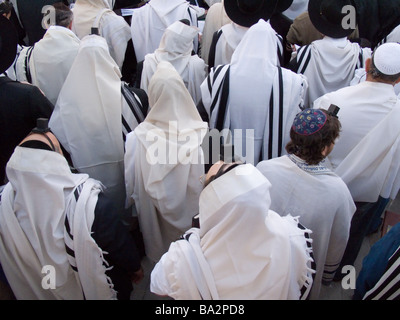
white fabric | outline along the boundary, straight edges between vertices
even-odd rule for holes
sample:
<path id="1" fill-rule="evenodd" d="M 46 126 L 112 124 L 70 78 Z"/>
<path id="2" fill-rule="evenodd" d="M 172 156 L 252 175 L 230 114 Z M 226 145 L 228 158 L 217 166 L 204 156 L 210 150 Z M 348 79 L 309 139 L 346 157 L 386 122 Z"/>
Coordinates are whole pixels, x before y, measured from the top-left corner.
<path id="1" fill-rule="evenodd" d="M 98 20 L 99 34 L 107 40 L 111 55 L 121 69 L 123 64 L 128 41 L 131 39 L 130 27 L 123 18 L 115 14 L 112 10 L 115 0 L 77 0 L 73 9 L 74 16 L 72 29 L 80 39 L 82 39 L 91 33 L 91 29 L 94 25 L 97 18 Z"/>
<path id="2" fill-rule="evenodd" d="M 246 33 L 249 28 L 241 26 L 233 22 L 225 24 L 221 28 L 222 34 L 219 38 L 216 46 L 215 55 L 214 66 L 231 63 L 233 54 Z M 265 23 L 267 23 L 269 27 L 264 29 L 266 40 L 267 38 L 270 42 L 266 48 L 269 51 L 268 54 L 273 60 L 275 65 L 279 66 L 280 62 L 278 59 L 278 46 L 281 53 L 282 47 L 281 41 L 275 30 L 271 27 L 269 21 Z M 271 55 L 271 52 L 275 54 L 276 58 Z"/>
<path id="3" fill-rule="evenodd" d="M 327 93 L 335 91 L 349 85 L 354 76 L 356 69 L 365 65 L 366 59 L 371 57 L 371 50 L 367 48 L 362 49 L 358 44 L 352 43 L 346 39 L 341 40 L 325 37 L 324 39 L 315 41 L 308 47 L 311 52 L 311 58 L 306 69 L 303 73 L 307 78 L 309 86 L 305 101 L 305 105 L 311 107 L 313 102 L 318 98 Z M 362 60 L 362 65 L 359 64 L 360 52 L 363 54 Z"/>
<path id="4" fill-rule="evenodd" d="M 208 9 L 202 34 L 201 41 L 201 57 L 207 64 L 208 62 L 209 52 L 214 33 L 219 30 L 222 26 L 231 22 L 230 18 L 227 15 L 225 11 L 223 0 L 221 2 L 217 2 Z"/>
<path id="5" fill-rule="evenodd" d="M 366 72 L 365 68 L 360 68 L 356 70 L 355 75 L 351 82 L 350 81 L 350 86 L 356 85 L 360 83 L 365 81 L 366 79 L 367 72 Z M 395 83 L 394 89 L 396 94 L 400 99 L 400 83 L 396 84 Z"/>
<path id="6" fill-rule="evenodd" d="M 233 53 L 248 30 L 249 28 L 241 26 L 233 22 L 229 22 L 231 23 L 226 24 L 221 27 L 222 31 L 222 34 L 218 40 L 215 50 L 215 55 L 214 66 L 222 65 L 231 63 Z"/>
<path id="7" fill-rule="evenodd" d="M 297 17 L 304 12 L 308 11 L 308 4 L 309 0 L 293 0 L 292 4 L 291 5 L 287 10 L 283 12 L 283 14 L 292 20 L 293 20 Z"/>
<path id="8" fill-rule="evenodd" d="M 202 186 L 199 179 L 204 173 L 204 165 L 203 152 L 200 146 L 207 131 L 207 124 L 201 120 L 195 105 L 180 76 L 169 62 L 163 61 L 158 64 L 156 72 L 150 81 L 149 90 L 149 104 L 151 108 L 145 120 L 131 133 L 127 137 L 125 159 L 125 179 L 127 186 L 127 197 L 135 202 L 138 214 L 145 245 L 146 254 L 152 261 L 157 262 L 163 253 L 167 251 L 170 243 L 175 240 L 191 226 L 192 217 L 198 213 L 198 201 Z"/>
<path id="9" fill-rule="evenodd" d="M 400 25 L 399 25 L 393 29 L 390 34 L 386 36 L 384 40 L 382 42 L 384 43 L 389 42 L 393 42 L 400 43 Z"/>
<path id="10" fill-rule="evenodd" d="M 55 105 L 59 94 L 79 49 L 80 40 L 72 31 L 66 28 L 58 26 L 51 26 L 46 32 L 43 38 L 35 44 L 31 57 L 29 61 L 29 66 L 32 79 L 32 84 L 39 87 L 50 101 Z"/>
<path id="11" fill-rule="evenodd" d="M 312 282 L 310 265 L 311 261 L 304 231 L 297 227 L 297 220 L 290 216 L 282 217 L 269 209 L 270 203 L 269 190 L 272 184 L 253 166 L 249 164 L 236 168 L 210 183 L 200 195 L 200 229 L 187 240 L 181 240 L 174 243 L 153 270 L 151 277 L 151 291 L 160 294 L 166 294 L 176 299 L 220 299 L 224 300 L 281 299 L 299 299 L 302 285 L 310 287 Z M 200 282 L 201 278 L 206 278 L 208 282 Z M 199 259 L 201 252 L 205 259 Z M 212 276 L 207 276 L 209 270 Z"/>
<path id="12" fill-rule="evenodd" d="M 90 235 L 98 193 L 102 190 L 99 182 L 89 178 L 86 174 L 72 174 L 64 157 L 54 152 L 20 147 L 16 148 L 7 166 L 7 174 L 10 181 L 6 186 L 2 195 L 0 209 L 0 258 L 2 266 L 17 299 L 84 299 L 115 299 L 115 293 L 105 274 L 101 250 Z M 79 274 L 73 271 L 69 263 L 65 248 L 64 229 L 65 217 L 68 211 L 74 222 L 74 248 Z M 42 289 L 42 279 L 47 275 L 41 271 L 44 266 L 54 266 L 56 289 Z M 69 205 L 74 197 L 74 191 L 81 183 L 85 183 L 78 202 L 74 210 Z"/>
<path id="13" fill-rule="evenodd" d="M 273 132 L 274 138 L 283 135 L 282 143 L 283 148 L 289 140 L 290 128 L 295 116 L 303 105 L 303 99 L 307 86 L 305 77 L 294 73 L 286 69 L 282 69 L 282 87 L 283 96 L 280 97 L 279 75 L 277 65 L 277 56 L 275 51 L 269 50 L 271 43 L 274 43 L 275 34 L 269 32 L 271 28 L 270 23 L 261 20 L 248 30 L 246 34 L 235 51 L 230 66 L 230 76 L 228 105 L 223 127 L 231 130 L 242 129 L 242 134 L 234 134 L 234 143 L 236 152 L 239 157 L 244 154 L 248 146 L 250 152 L 254 145 L 254 158 L 250 156 L 246 157 L 246 162 L 256 164 L 259 160 L 268 158 L 268 148 L 264 148 L 269 140 L 270 119 L 269 107 L 272 87 L 274 95 L 274 114 L 273 122 L 276 127 Z M 215 80 L 213 69 L 207 79 L 201 84 L 203 105 L 210 116 L 210 127 L 215 128 L 219 106 L 219 102 L 210 115 L 211 106 L 226 70 L 222 70 Z M 279 116 L 279 99 L 283 98 L 282 127 L 281 133 L 278 128 Z M 273 154 L 278 156 L 278 144 L 273 142 Z M 247 133 L 246 129 L 254 131 L 254 137 Z M 208 81 L 213 85 L 210 93 Z"/>
<path id="14" fill-rule="evenodd" d="M 341 108 L 338 115 L 342 125 L 342 130 L 333 150 L 328 157 L 334 170 L 347 184 L 355 201 L 373 202 L 377 201 L 379 195 L 385 198 L 394 198 L 397 194 L 400 185 L 399 168 L 400 159 L 399 138 L 400 134 L 398 124 L 400 112 L 400 103 L 394 91 L 393 86 L 388 84 L 366 81 L 354 86 L 348 87 L 326 95 L 316 101 L 314 107 L 327 109 L 331 103 L 335 104 Z"/>
<path id="15" fill-rule="evenodd" d="M 94 35 L 90 35 L 82 39 L 78 54 L 72 66 L 69 74 L 61 91 L 56 105 L 49 122 L 50 128 L 70 155 L 75 168 L 102 182 L 106 188 L 105 192 L 114 202 L 117 207 L 124 207 L 125 201 L 124 166 L 123 168 L 124 146 L 122 135 L 121 106 L 121 91 L 120 70 L 109 54 L 107 44 L 104 38 Z"/>
<path id="16" fill-rule="evenodd" d="M 131 28 L 131 33 L 137 61 L 139 62 L 144 60 L 145 54 L 152 53 L 158 48 L 165 29 L 175 21 L 183 19 L 188 19 L 192 25 L 197 27 L 197 17 L 204 14 L 204 9 L 190 5 L 186 0 L 152 0 L 143 6 L 134 10 L 132 17 Z M 197 52 L 198 46 L 197 41 L 195 41 L 194 48 L 195 52 Z M 188 14 L 190 10 L 191 15 Z"/>
<path id="17" fill-rule="evenodd" d="M 182 78 L 196 105 L 201 98 L 200 86 L 207 74 L 207 67 L 204 61 L 196 55 L 191 55 L 193 48 L 193 40 L 198 34 L 198 29 L 192 26 L 188 26 L 178 20 L 168 27 L 165 31 L 158 49 L 152 54 L 146 55 L 144 61 L 140 87 L 148 93 L 148 87 L 150 80 L 154 73 L 159 62 L 164 61 L 170 62 L 174 67 Z"/>
<path id="18" fill-rule="evenodd" d="M 389 42 L 379 46 L 374 53 L 373 59 L 375 67 L 382 73 L 386 75 L 393 75 L 400 74 L 400 44 L 391 42 Z"/>
<path id="19" fill-rule="evenodd" d="M 271 200 L 271 209 L 283 216 L 290 214 L 299 217 L 300 222 L 306 227 L 312 230 L 311 238 L 313 239 L 313 252 L 316 265 L 316 272 L 310 296 L 311 299 L 318 299 L 322 280 L 327 281 L 332 280 L 326 275 L 324 277 L 324 271 L 330 272 L 337 269 L 342 258 L 348 240 L 351 220 L 356 208 L 349 191 L 344 182 L 335 174 L 331 171 L 316 174 L 303 170 L 287 156 L 258 163 L 257 168 L 270 182 L 272 186 L 270 190 Z"/>

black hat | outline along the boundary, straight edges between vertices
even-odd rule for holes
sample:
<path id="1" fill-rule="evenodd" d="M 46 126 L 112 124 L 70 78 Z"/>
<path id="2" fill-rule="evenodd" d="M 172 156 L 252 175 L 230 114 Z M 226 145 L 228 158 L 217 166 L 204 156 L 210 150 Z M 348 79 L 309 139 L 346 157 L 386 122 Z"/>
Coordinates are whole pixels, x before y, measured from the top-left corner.
<path id="1" fill-rule="evenodd" d="M 225 10 L 229 18 L 235 23 L 242 26 L 246 27 L 250 27 L 261 19 L 263 19 L 266 21 L 270 19 L 275 10 L 278 0 L 224 0 L 224 4 Z"/>
<path id="2" fill-rule="evenodd" d="M 348 28 L 344 28 L 343 23 L 345 21 L 344 19 L 348 14 L 347 10 L 342 11 L 345 6 L 353 6 L 355 9 L 353 2 L 350 0 L 310 0 L 308 6 L 308 11 L 310 19 L 312 23 L 318 31 L 327 36 L 334 38 L 341 38 L 346 37 L 352 33 L 355 29 Z"/>
<path id="3" fill-rule="evenodd" d="M 278 0 L 276 7 L 275 12 L 277 12 L 281 13 L 289 9 L 293 2 L 293 0 Z"/>
<path id="4" fill-rule="evenodd" d="M 18 37 L 16 30 L 13 24 L 8 19 L 1 15 L 0 16 L 0 74 L 4 72 L 11 66 L 15 59 L 17 51 Z"/>

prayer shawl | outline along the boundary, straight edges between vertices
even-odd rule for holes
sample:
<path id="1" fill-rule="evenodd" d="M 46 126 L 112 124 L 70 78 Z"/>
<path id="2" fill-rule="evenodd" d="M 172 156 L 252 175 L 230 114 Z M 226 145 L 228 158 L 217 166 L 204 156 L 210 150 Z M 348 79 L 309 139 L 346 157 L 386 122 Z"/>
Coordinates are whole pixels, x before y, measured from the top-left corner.
<path id="1" fill-rule="evenodd" d="M 207 73 L 207 67 L 204 61 L 196 55 L 192 55 L 193 45 L 193 40 L 198 34 L 198 29 L 192 26 L 188 26 L 177 20 L 166 29 L 163 36 L 159 47 L 154 53 L 146 55 L 144 61 L 140 87 L 147 92 L 149 82 L 155 71 L 159 62 L 164 61 L 170 62 L 175 68 L 182 78 L 196 105 L 200 101 L 201 97 L 200 85 L 206 77 Z"/>
<path id="2" fill-rule="evenodd" d="M 318 98 L 327 93 L 335 91 L 349 85 L 355 74 L 355 69 L 364 67 L 366 59 L 371 57 L 371 50 L 368 48 L 363 49 L 356 43 L 352 43 L 345 38 L 339 39 L 325 37 L 321 40 L 317 40 L 306 46 L 302 47 L 298 50 L 294 71 L 307 77 L 309 87 L 306 95 L 305 102 L 305 107 L 312 107 L 312 103 Z"/>
<path id="3" fill-rule="evenodd" d="M 91 34 L 91 27 L 99 27 L 99 34 L 106 39 L 111 55 L 119 67 L 120 69 L 122 66 L 124 61 L 127 44 L 131 38 L 130 28 L 124 18 L 115 14 L 112 10 L 114 5 L 115 0 L 77 0 L 73 9 L 74 17 L 72 29 L 80 39 L 90 34 Z"/>
<path id="4" fill-rule="evenodd" d="M 354 86 L 348 87 L 326 95 L 314 103 L 316 108 L 327 108 L 331 104 L 335 104 L 341 108 L 338 115 L 342 126 L 341 134 L 328 158 L 335 173 L 339 175 L 348 186 L 355 201 L 374 203 L 378 200 L 379 195 L 385 198 L 396 198 L 400 185 L 400 174 L 399 170 L 400 158 L 400 128 L 398 124 L 400 120 L 400 102 L 394 92 L 393 86 L 388 84 L 367 81 Z"/>
<path id="5" fill-rule="evenodd" d="M 271 184 L 254 166 L 248 164 L 235 168 L 209 184 L 200 195 L 200 229 L 193 228 L 184 235 L 183 239 L 172 243 L 169 249 L 152 271 L 150 289 L 153 293 L 170 296 L 175 299 L 234 300 L 271 300 L 306 299 L 312 284 L 311 251 L 308 236 L 309 230 L 303 230 L 298 227 L 298 220 L 291 216 L 281 217 L 270 209 L 271 199 L 269 195 Z"/>
<path id="6" fill-rule="evenodd" d="M 291 5 L 287 10 L 283 12 L 283 14 L 290 18 L 292 20 L 293 20 L 299 16 L 301 14 L 307 11 L 308 9 L 308 0 L 293 0 L 292 4 Z"/>
<path id="7" fill-rule="evenodd" d="M 80 41 L 72 31 L 66 28 L 58 26 L 51 26 L 46 32 L 42 40 L 38 41 L 33 47 L 25 47 L 20 53 L 16 65 L 16 81 L 26 81 L 40 88 L 49 100 L 55 105 L 59 94 L 78 51 Z"/>
<path id="8" fill-rule="evenodd" d="M 144 115 L 135 114 L 135 110 L 131 109 L 131 105 L 120 91 L 124 91 L 124 85 L 120 79 L 121 75 L 118 67 L 109 54 L 106 40 L 100 36 L 90 35 L 82 39 L 78 54 L 62 89 L 49 123 L 50 128 L 70 155 L 75 168 L 80 172 L 88 173 L 90 177 L 101 181 L 106 188 L 105 192 L 118 208 L 122 209 L 125 205 L 124 161 L 124 143 L 123 136 L 126 135 L 136 127 L 138 123 L 144 119 Z"/>
<path id="9" fill-rule="evenodd" d="M 308 85 L 304 76 L 296 74 L 286 69 L 277 67 L 277 55 L 268 48 L 275 35 L 269 32 L 270 24 L 261 20 L 249 29 L 233 55 L 231 64 L 213 68 L 205 81 L 201 85 L 203 104 L 210 120 L 210 128 L 215 128 L 219 130 L 228 129 L 233 136 L 233 141 L 236 155 L 243 156 L 246 152 L 246 162 L 256 164 L 260 161 L 280 156 L 285 152 L 285 146 L 290 140 L 289 134 L 291 126 L 296 114 L 301 111 L 303 104 L 303 98 Z M 234 132 L 239 128 L 243 132 Z"/>
<path id="10" fill-rule="evenodd" d="M 231 22 L 230 18 L 227 15 L 225 11 L 223 1 L 219 3 L 215 3 L 208 9 L 202 34 L 201 41 L 201 52 L 200 54 L 202 59 L 206 62 L 208 62 L 209 53 L 214 33 L 219 30 L 222 26 Z"/>
<path id="11" fill-rule="evenodd" d="M 214 61 L 208 62 L 214 66 L 216 66 L 231 63 L 233 54 L 249 28 L 241 26 L 233 22 L 231 22 L 222 26 L 216 35 L 217 39 L 215 47 L 211 46 L 209 57 L 215 56 Z M 265 33 L 271 33 L 271 35 L 264 35 L 270 41 L 269 45 L 265 49 L 275 54 L 278 58 L 275 63 L 279 66 L 283 60 L 283 41 L 280 35 L 277 34 L 268 21 L 266 24 Z M 215 49 L 215 53 L 211 51 Z M 271 56 L 268 51 L 268 56 Z"/>
<path id="12" fill-rule="evenodd" d="M 328 283 L 332 280 L 342 258 L 348 240 L 351 220 L 356 208 L 350 193 L 345 183 L 322 163 L 318 165 L 308 165 L 301 159 L 293 155 L 289 155 L 259 163 L 257 167 L 272 185 L 270 190 L 271 200 L 271 209 L 283 216 L 288 215 L 298 216 L 301 223 L 312 231 L 311 237 L 316 268 L 316 272 L 310 296 L 311 299 L 318 299 L 322 281 Z M 305 195 L 313 195 L 307 201 L 304 200 Z"/>
<path id="13" fill-rule="evenodd" d="M 143 61 L 146 54 L 152 53 L 158 48 L 165 29 L 175 21 L 183 19 L 187 19 L 190 21 L 190 25 L 198 27 L 197 18 L 205 13 L 204 9 L 191 5 L 185 0 L 152 0 L 134 11 L 132 16 L 131 29 L 132 38 L 137 60 L 138 62 Z M 198 49 L 198 40 L 196 37 L 194 44 L 194 49 L 196 53 Z"/>
<path id="14" fill-rule="evenodd" d="M 199 197 L 202 187 L 200 178 L 204 173 L 204 156 L 200 145 L 207 131 L 207 124 L 201 120 L 193 101 L 180 76 L 169 62 L 163 61 L 158 64 L 156 72 L 150 81 L 149 90 L 149 104 L 151 108 L 145 120 L 131 133 L 127 136 L 125 160 L 125 177 L 128 201 L 135 203 L 144 240 L 146 254 L 152 262 L 157 262 L 163 254 L 168 250 L 169 244 L 190 228 L 192 219 L 198 212 Z"/>
<path id="15" fill-rule="evenodd" d="M 7 174 L 10 182 L 6 186 L 1 196 L 0 213 L 0 260 L 7 278 L 17 299 L 72 299 L 116 299 L 116 293 L 112 288 L 111 280 L 105 274 L 106 268 L 102 250 L 97 245 L 91 235 L 91 229 L 94 219 L 94 212 L 101 186 L 99 182 L 89 178 L 86 174 L 72 174 L 65 158 L 55 152 L 21 147 L 17 147 L 7 166 Z M 46 289 L 46 286 L 55 284 L 55 288 Z M 55 275 L 55 283 L 48 278 Z"/>
<path id="16" fill-rule="evenodd" d="M 400 296 L 400 246 L 393 255 L 389 259 L 387 268 L 385 272 L 375 286 L 364 295 L 363 300 L 399 300 Z"/>

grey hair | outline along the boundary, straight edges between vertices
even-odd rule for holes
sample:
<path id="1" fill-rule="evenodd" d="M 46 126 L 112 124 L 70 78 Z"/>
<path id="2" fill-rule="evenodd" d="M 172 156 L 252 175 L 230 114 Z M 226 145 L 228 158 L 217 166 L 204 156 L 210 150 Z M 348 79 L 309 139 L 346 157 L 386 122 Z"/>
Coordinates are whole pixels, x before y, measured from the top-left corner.
<path id="1" fill-rule="evenodd" d="M 66 6 L 62 4 L 57 3 L 53 5 L 55 9 L 55 22 L 57 26 L 68 27 L 72 21 L 73 19 L 73 13 L 68 6 Z"/>

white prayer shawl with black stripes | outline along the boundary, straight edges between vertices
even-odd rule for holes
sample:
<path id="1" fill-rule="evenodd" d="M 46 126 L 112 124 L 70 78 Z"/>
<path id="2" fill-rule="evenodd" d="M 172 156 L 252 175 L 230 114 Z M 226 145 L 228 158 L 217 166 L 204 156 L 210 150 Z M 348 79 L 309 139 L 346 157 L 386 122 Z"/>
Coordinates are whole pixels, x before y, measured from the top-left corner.
<path id="1" fill-rule="evenodd" d="M 43 38 L 33 46 L 24 48 L 19 54 L 16 64 L 16 81 L 26 81 L 40 88 L 47 98 L 55 105 L 59 94 L 78 51 L 80 40 L 72 31 L 66 28 L 58 26 L 51 26 L 46 32 Z"/>
<path id="2" fill-rule="evenodd" d="M 128 41 L 131 39 L 130 27 L 123 17 L 119 16 L 112 11 L 115 0 L 77 0 L 73 8 L 74 17 L 72 27 L 72 31 L 81 39 L 92 33 L 91 31 L 92 27 L 98 28 L 99 34 L 105 38 L 110 49 L 110 53 L 113 58 L 119 67 L 120 69 L 123 64 Z"/>
<path id="3" fill-rule="evenodd" d="M 371 57 L 371 49 L 367 48 L 362 48 L 356 43 L 352 43 L 345 38 L 335 39 L 324 36 L 324 39 L 315 41 L 310 44 L 299 49 L 296 59 L 297 63 L 296 68 L 297 73 L 306 75 L 309 87 L 305 99 L 305 107 L 312 107 L 312 103 L 318 98 L 327 93 L 335 91 L 349 85 L 355 74 L 355 70 L 365 66 L 365 61 Z"/>
<path id="4" fill-rule="evenodd" d="M 20 147 L 16 147 L 7 167 L 7 174 L 10 181 L 2 191 L 0 209 L 0 260 L 7 278 L 17 299 L 39 299 L 43 300 L 58 299 L 116 299 L 116 293 L 110 280 L 105 273 L 107 266 L 102 250 L 98 247 L 90 234 L 94 216 L 94 211 L 101 186 L 99 182 L 89 178 L 86 174 L 72 174 L 65 158 L 56 152 Z"/>
<path id="5" fill-rule="evenodd" d="M 275 36 L 265 31 L 271 27 L 263 19 L 260 22 L 252 26 L 247 32 L 233 55 L 231 64 L 213 68 L 205 81 L 201 85 L 203 105 L 209 117 L 210 128 L 223 129 L 229 129 L 232 135 L 236 156 L 246 157 L 247 162 L 256 164 L 260 161 L 280 156 L 286 153 L 285 146 L 290 140 L 290 129 L 295 115 L 300 112 L 303 105 L 303 98 L 308 85 L 305 77 L 276 66 L 277 58 L 275 52 L 268 51 L 268 46 L 271 42 L 266 35 Z M 242 132 L 233 132 L 239 128 Z M 250 155 L 254 151 L 254 158 Z"/>
<path id="6" fill-rule="evenodd" d="M 132 38 L 137 60 L 138 62 L 143 61 L 146 54 L 154 52 L 158 47 L 165 29 L 175 21 L 187 18 L 192 26 L 198 27 L 197 18 L 205 13 L 205 9 L 190 5 L 188 1 L 184 0 L 152 0 L 134 11 L 132 16 L 131 29 Z M 196 38 L 194 42 L 194 49 L 196 53 L 198 49 L 198 39 Z"/>
<path id="7" fill-rule="evenodd" d="M 215 48 L 215 53 L 214 66 L 222 65 L 231 63 L 233 54 L 249 28 L 241 26 L 233 22 L 231 22 L 221 27 L 217 34 L 218 39 Z M 267 22 L 268 28 L 264 31 L 271 33 L 275 37 L 266 36 L 266 38 L 270 40 L 270 45 L 266 48 L 277 55 L 276 65 L 280 66 L 283 61 L 283 41 L 281 36 L 277 34 L 275 30 L 271 26 L 269 22 Z M 209 56 L 212 56 L 211 52 Z"/>
<path id="8" fill-rule="evenodd" d="M 125 92 L 126 87 L 120 80 L 121 74 L 119 68 L 109 54 L 105 38 L 94 35 L 90 35 L 82 39 L 80 49 L 69 74 L 61 91 L 57 103 L 50 119 L 49 125 L 63 146 L 71 156 L 74 167 L 80 172 L 88 173 L 90 177 L 101 181 L 106 188 L 105 192 L 120 210 L 124 209 L 125 201 L 124 164 L 124 136 L 134 129 L 144 116 L 139 114 L 138 110 L 140 106 L 136 105 L 132 95 Z M 134 114 L 137 112 L 138 119 Z"/>
<path id="9" fill-rule="evenodd" d="M 400 246 L 396 251 L 390 258 L 385 272 L 375 286 L 364 295 L 363 300 L 400 300 Z"/>

